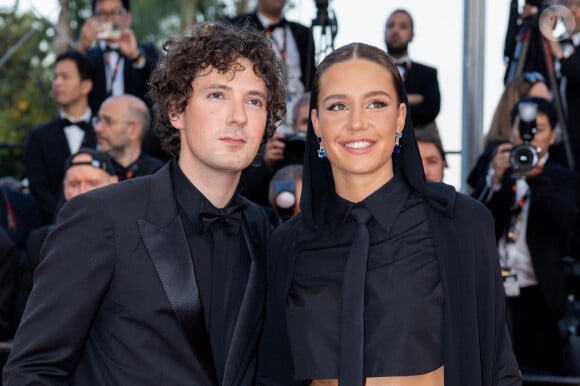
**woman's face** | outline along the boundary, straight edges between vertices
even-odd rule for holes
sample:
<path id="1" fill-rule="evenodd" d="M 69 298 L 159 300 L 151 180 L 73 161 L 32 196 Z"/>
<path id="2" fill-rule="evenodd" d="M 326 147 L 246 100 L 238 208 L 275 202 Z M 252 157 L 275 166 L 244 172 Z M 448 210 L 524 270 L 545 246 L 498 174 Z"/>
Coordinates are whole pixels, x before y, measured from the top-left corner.
<path id="1" fill-rule="evenodd" d="M 369 193 L 377 189 L 393 177 L 392 153 L 395 142 L 396 132 L 402 132 L 405 123 L 406 105 L 399 102 L 392 76 L 384 67 L 371 61 L 356 58 L 330 66 L 320 77 L 318 101 L 318 109 L 313 109 L 312 118 L 315 133 L 321 140 L 331 166 L 337 192 L 344 197 L 341 191 L 353 186 L 354 181 L 358 187 L 361 183 L 370 189 Z"/>

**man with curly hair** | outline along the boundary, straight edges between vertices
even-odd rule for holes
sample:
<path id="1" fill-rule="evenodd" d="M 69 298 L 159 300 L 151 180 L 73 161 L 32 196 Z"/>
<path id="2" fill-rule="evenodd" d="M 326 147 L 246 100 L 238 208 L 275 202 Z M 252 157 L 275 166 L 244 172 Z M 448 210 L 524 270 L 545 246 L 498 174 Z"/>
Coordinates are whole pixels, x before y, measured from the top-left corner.
<path id="1" fill-rule="evenodd" d="M 58 384 L 89 385 L 253 385 L 255 380 L 255 355 L 262 322 L 265 292 L 265 243 L 268 231 L 268 219 L 262 209 L 235 193 L 241 171 L 252 163 L 261 147 L 272 134 L 284 114 L 285 82 L 283 65 L 270 48 L 267 37 L 255 31 L 218 23 L 197 25 L 190 34 L 165 42 L 166 55 L 152 75 L 151 86 L 156 113 L 156 128 L 165 147 L 175 158 L 154 174 L 88 192 L 68 202 L 59 214 L 56 228 L 44 244 L 42 261 L 35 272 L 35 282 L 4 373 L 4 385 Z"/>

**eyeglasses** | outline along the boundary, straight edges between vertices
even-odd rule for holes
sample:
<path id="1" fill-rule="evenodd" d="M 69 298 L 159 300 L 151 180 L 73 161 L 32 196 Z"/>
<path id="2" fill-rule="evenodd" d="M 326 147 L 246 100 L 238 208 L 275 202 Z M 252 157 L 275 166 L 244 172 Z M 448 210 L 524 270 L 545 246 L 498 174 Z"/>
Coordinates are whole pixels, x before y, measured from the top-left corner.
<path id="1" fill-rule="evenodd" d="M 529 83 L 532 84 L 540 82 L 545 83 L 546 83 L 546 81 L 544 77 L 541 73 L 535 71 L 533 72 L 526 72 L 522 73 L 523 78 Z"/>
<path id="2" fill-rule="evenodd" d="M 128 10 L 121 8 L 120 9 L 116 9 L 109 12 L 101 11 L 99 11 L 95 12 L 95 16 L 100 19 L 108 19 L 116 17 L 120 17 L 126 15 Z"/>
<path id="3" fill-rule="evenodd" d="M 118 123 L 131 124 L 135 122 L 131 121 L 116 120 L 108 116 L 104 115 L 100 116 L 96 116 L 91 119 L 92 126 L 96 128 L 97 124 L 101 123 L 106 126 L 109 127 Z"/>

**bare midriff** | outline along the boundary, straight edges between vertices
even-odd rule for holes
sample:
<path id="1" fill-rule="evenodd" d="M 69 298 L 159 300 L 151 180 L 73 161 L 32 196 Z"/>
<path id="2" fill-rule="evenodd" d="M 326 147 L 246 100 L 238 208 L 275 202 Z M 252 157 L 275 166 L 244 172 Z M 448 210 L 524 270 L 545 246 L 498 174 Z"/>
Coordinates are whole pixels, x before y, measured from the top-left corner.
<path id="1" fill-rule="evenodd" d="M 364 386 L 444 386 L 444 366 L 442 366 L 437 369 L 428 373 L 419 375 L 407 376 L 381 377 L 370 377 L 366 379 Z M 338 379 L 319 379 L 311 381 L 310 386 L 338 386 Z"/>

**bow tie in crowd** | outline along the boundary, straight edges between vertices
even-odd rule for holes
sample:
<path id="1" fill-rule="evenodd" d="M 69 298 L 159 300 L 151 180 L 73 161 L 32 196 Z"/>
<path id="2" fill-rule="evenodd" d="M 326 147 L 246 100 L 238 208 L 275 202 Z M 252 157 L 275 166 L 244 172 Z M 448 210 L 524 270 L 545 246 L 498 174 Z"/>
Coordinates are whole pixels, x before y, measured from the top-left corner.
<path id="1" fill-rule="evenodd" d="M 231 236 L 237 233 L 241 225 L 242 219 L 242 213 L 243 205 L 238 205 L 223 209 L 218 209 L 210 205 L 204 204 L 200 213 L 200 227 L 203 233 L 216 224 L 222 223 L 227 234 Z"/>
<path id="2" fill-rule="evenodd" d="M 68 118 L 60 118 L 60 125 L 62 129 L 71 126 L 76 126 L 80 128 L 84 132 L 84 136 L 82 142 L 82 146 L 93 148 L 97 147 L 96 146 L 96 135 L 94 131 L 90 122 L 86 121 L 71 122 Z"/>
<path id="3" fill-rule="evenodd" d="M 271 24 L 265 30 L 271 32 L 278 28 L 284 28 L 286 24 L 286 20 L 285 19 L 281 19 L 281 21 L 277 23 Z"/>
<path id="4" fill-rule="evenodd" d="M 71 122 L 69 119 L 65 118 L 61 118 L 60 120 L 60 124 L 62 128 L 63 128 L 76 125 L 84 131 L 88 131 L 91 127 L 90 123 L 87 121 L 83 121 Z"/>

